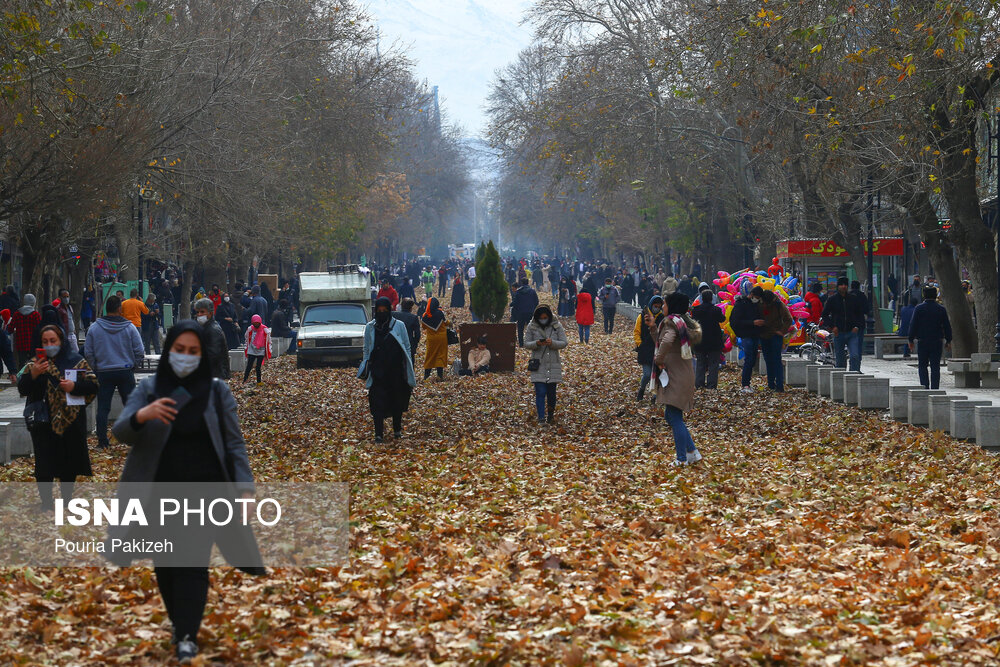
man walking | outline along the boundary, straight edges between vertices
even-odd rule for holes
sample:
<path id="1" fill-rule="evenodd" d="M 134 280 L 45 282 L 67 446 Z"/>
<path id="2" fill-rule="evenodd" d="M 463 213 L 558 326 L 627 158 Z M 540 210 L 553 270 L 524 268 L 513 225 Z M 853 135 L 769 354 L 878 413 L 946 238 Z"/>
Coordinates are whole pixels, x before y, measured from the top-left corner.
<path id="1" fill-rule="evenodd" d="M 421 336 L 420 318 L 412 312 L 415 305 L 414 299 L 408 297 L 401 300 L 400 305 L 400 310 L 392 312 L 392 316 L 396 319 L 402 321 L 406 328 L 410 344 L 410 348 L 411 362 L 415 364 L 415 355 Z"/>
<path id="2" fill-rule="evenodd" d="M 23 296 L 23 305 L 13 312 L 7 331 L 13 335 L 14 347 L 14 354 L 18 369 L 23 368 L 33 355 L 33 337 L 41 321 L 41 315 L 35 308 L 36 299 L 33 294 L 28 293 Z"/>
<path id="3" fill-rule="evenodd" d="M 254 285 L 251 290 L 249 303 L 244 313 L 245 318 L 249 322 L 254 315 L 260 315 L 261 319 L 265 326 L 269 323 L 269 308 L 267 302 L 261 294 L 261 289 L 259 285 Z"/>
<path id="4" fill-rule="evenodd" d="M 752 375 L 757 364 L 758 354 L 758 348 L 761 342 L 761 334 L 766 323 L 761 314 L 761 301 L 760 292 L 755 293 L 752 289 L 749 297 L 739 296 L 735 299 L 734 306 L 730 316 L 730 325 L 739 340 L 740 347 L 743 354 L 743 365 L 741 381 L 741 393 L 752 393 L 751 383 Z"/>
<path id="5" fill-rule="evenodd" d="M 137 289 L 133 288 L 130 292 L 130 298 L 121 303 L 121 315 L 134 324 L 137 331 L 141 331 L 142 325 L 141 319 L 143 315 L 149 315 L 149 309 L 139 297 L 139 293 Z M 109 307 L 106 311 L 110 314 L 112 312 Z"/>
<path id="6" fill-rule="evenodd" d="M 952 338 L 952 330 L 946 309 L 937 302 L 937 288 L 926 286 L 923 290 L 924 301 L 915 308 L 910 324 L 908 338 L 911 347 L 917 341 L 918 372 L 920 384 L 926 389 L 939 389 L 940 377 L 940 364 L 942 353 L 942 338 L 945 342 L 945 346 L 950 350 Z M 930 369 L 928 378 L 928 365 Z"/>
<path id="7" fill-rule="evenodd" d="M 525 328 L 530 322 L 539 304 L 539 299 L 537 293 L 529 286 L 527 278 L 524 278 L 515 292 L 511 304 L 511 313 L 514 320 L 517 324 L 518 339 L 520 347 L 524 347 L 524 332 Z"/>
<path id="8" fill-rule="evenodd" d="M 98 449 L 105 449 L 109 446 L 107 425 L 113 394 L 117 390 L 124 406 L 136 384 L 134 372 L 144 359 L 144 350 L 138 328 L 121 315 L 122 302 L 118 296 L 110 296 L 106 303 L 107 315 L 98 319 L 89 329 L 85 340 L 84 355 L 97 377 L 98 385 L 96 424 L 98 444 Z"/>
<path id="9" fill-rule="evenodd" d="M 71 306 L 69 290 L 63 289 L 59 293 L 59 305 L 57 309 L 62 325 L 63 329 L 66 333 L 68 345 L 71 351 L 75 352 L 79 352 L 79 344 L 75 329 L 74 314 Z"/>
<path id="10" fill-rule="evenodd" d="M 205 342 L 205 349 L 202 353 L 208 358 L 212 376 L 227 381 L 230 377 L 230 363 L 229 350 L 225 334 L 213 315 L 215 307 L 213 302 L 209 297 L 199 299 L 195 303 L 195 319 L 203 327 Z"/>
<path id="11" fill-rule="evenodd" d="M 849 355 L 851 371 L 860 372 L 863 335 L 865 324 L 865 316 L 864 305 L 858 296 L 849 292 L 849 282 L 846 276 L 838 278 L 837 291 L 827 299 L 822 316 L 823 324 L 834 333 L 835 364 L 837 368 L 847 368 L 847 358 Z"/>
<path id="12" fill-rule="evenodd" d="M 605 281 L 604 287 L 599 292 L 598 297 L 602 304 L 602 310 L 604 325 L 604 333 L 609 335 L 613 333 L 615 314 L 616 316 L 617 305 L 621 299 L 621 294 L 610 278 Z"/>

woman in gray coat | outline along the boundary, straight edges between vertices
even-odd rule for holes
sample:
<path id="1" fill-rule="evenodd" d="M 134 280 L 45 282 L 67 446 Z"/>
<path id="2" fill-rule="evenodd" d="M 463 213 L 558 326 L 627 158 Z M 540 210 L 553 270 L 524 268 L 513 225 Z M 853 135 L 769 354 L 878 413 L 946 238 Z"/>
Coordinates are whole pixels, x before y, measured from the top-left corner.
<path id="1" fill-rule="evenodd" d="M 142 501 L 157 503 L 151 485 L 145 485 L 146 491 L 136 491 L 137 483 L 210 483 L 252 499 L 253 479 L 232 393 L 226 383 L 212 377 L 203 327 L 190 319 L 173 326 L 168 334 L 156 375 L 142 381 L 132 393 L 112 431 L 117 439 L 131 446 L 121 478 L 120 496 L 142 497 Z M 217 527 L 210 524 L 183 527 L 171 524 L 162 528 L 167 531 L 183 530 L 183 540 L 173 558 L 196 562 L 200 565 L 179 567 L 169 556 L 153 557 L 157 583 L 173 626 L 177 657 L 184 665 L 197 655 L 197 638 L 209 589 L 208 563 L 213 544 L 218 544 L 225 559 L 249 573 L 264 574 L 260 554 L 251 527 L 238 524 Z M 109 542 L 119 538 L 123 544 L 137 537 L 149 537 L 148 531 L 131 524 L 109 529 Z M 108 549 L 107 557 L 120 566 L 130 565 L 133 555 Z M 193 501 L 203 498 L 190 486 Z"/>
<path id="2" fill-rule="evenodd" d="M 532 363 L 537 359 L 538 368 L 531 372 L 531 380 L 535 385 L 536 407 L 539 423 L 553 423 L 556 400 L 556 392 L 557 384 L 562 381 L 560 350 L 568 346 L 568 342 L 565 331 L 560 322 L 553 317 L 551 309 L 543 304 L 535 310 L 532 321 L 527 326 L 524 333 L 524 346 L 532 352 Z"/>

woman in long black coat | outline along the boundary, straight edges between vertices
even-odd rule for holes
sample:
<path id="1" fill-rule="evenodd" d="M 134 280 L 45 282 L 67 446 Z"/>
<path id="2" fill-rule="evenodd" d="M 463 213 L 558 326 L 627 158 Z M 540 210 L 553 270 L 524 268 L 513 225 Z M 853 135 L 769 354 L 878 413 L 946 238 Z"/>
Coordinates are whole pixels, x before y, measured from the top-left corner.
<path id="1" fill-rule="evenodd" d="M 176 324 L 169 330 L 155 377 L 142 380 L 129 398 L 113 428 L 116 438 L 131 446 L 120 481 L 124 483 L 144 482 L 203 483 L 227 484 L 246 494 L 252 494 L 253 479 L 237 413 L 236 402 L 226 382 L 212 378 L 203 329 L 197 322 L 186 320 Z M 184 560 L 204 561 L 205 565 L 177 567 L 164 558 L 154 561 L 157 583 L 173 626 L 177 657 L 183 663 L 197 655 L 197 640 L 209 588 L 208 560 L 213 544 L 218 543 L 224 558 L 250 574 L 264 574 L 257 544 L 250 527 L 238 525 L 218 528 L 210 525 L 185 527 Z M 142 529 L 129 526 L 109 530 L 109 538 L 126 542 Z M 109 551 L 105 556 L 120 566 L 130 565 L 134 555 Z M 186 401 L 178 411 L 176 397 Z"/>
<path id="2" fill-rule="evenodd" d="M 454 282 L 452 294 L 451 296 L 450 307 L 455 308 L 465 308 L 465 300 L 466 290 L 461 278 L 461 276 L 457 276 Z"/>
<path id="3" fill-rule="evenodd" d="M 86 406 L 67 405 L 66 394 L 83 398 L 89 404 L 97 394 L 97 378 L 83 357 L 69 348 L 65 334 L 59 325 L 49 324 L 41 328 L 38 336 L 39 346 L 46 350 L 46 360 L 35 358 L 28 362 L 18 377 L 18 389 L 21 395 L 26 397 L 26 405 L 43 403 L 48 421 L 37 421 L 31 430 L 36 478 L 43 510 L 53 508 L 52 482 L 59 478 L 62 498 L 67 501 L 72 495 L 76 476 L 89 476 L 93 475 L 87 445 Z M 65 378 L 65 371 L 76 368 L 78 377 L 75 382 Z"/>

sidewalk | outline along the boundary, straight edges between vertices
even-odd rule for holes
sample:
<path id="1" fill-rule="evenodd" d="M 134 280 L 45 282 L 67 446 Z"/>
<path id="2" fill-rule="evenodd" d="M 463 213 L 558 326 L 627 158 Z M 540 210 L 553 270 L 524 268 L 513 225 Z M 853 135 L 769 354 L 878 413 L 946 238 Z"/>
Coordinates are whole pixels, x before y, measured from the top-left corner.
<path id="1" fill-rule="evenodd" d="M 861 362 L 861 372 L 882 378 L 889 378 L 891 386 L 920 385 L 919 380 L 916 355 L 909 359 L 905 359 L 900 355 L 891 355 L 887 358 L 877 359 L 873 356 L 863 356 Z M 971 400 L 991 400 L 994 405 L 1000 405 L 1000 389 L 978 388 L 956 388 L 953 374 L 947 370 L 946 366 L 942 365 L 940 379 L 940 389 L 951 395 L 966 396 Z M 798 356 L 785 354 L 785 358 L 798 358 Z"/>

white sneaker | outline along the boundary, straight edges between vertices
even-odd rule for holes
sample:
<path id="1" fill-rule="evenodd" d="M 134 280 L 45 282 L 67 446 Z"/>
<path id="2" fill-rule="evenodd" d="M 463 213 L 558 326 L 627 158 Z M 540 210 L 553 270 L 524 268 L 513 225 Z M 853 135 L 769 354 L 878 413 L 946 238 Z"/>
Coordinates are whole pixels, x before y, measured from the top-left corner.
<path id="1" fill-rule="evenodd" d="M 675 459 L 672 463 L 673 467 L 683 467 L 688 464 L 687 463 L 686 461 Z"/>
<path id="2" fill-rule="evenodd" d="M 695 449 L 693 453 L 688 453 L 688 460 L 689 464 L 693 464 L 701 461 L 703 458 L 699 450 Z"/>
<path id="3" fill-rule="evenodd" d="M 749 386 L 745 386 L 740 389 L 741 393 L 753 393 L 753 388 Z"/>

